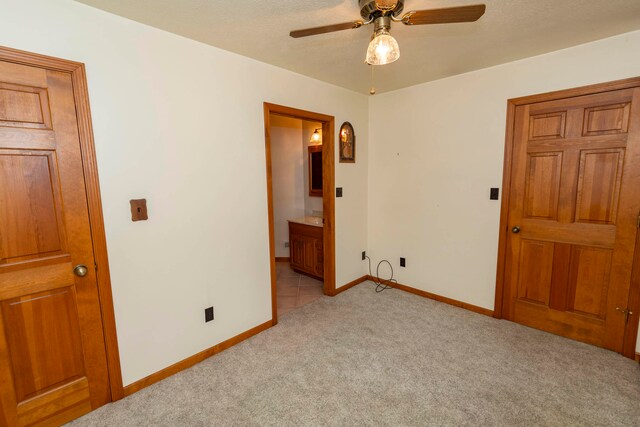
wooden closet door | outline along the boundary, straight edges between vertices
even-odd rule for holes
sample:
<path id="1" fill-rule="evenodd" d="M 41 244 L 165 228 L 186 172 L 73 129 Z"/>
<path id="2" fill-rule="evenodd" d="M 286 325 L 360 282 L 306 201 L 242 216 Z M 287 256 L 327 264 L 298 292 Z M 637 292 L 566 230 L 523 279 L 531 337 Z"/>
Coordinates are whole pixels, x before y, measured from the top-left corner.
<path id="1" fill-rule="evenodd" d="M 504 317 L 529 326 L 618 351 L 622 350 L 627 305 L 640 207 L 640 90 L 627 89 L 520 106 L 515 111 L 514 143 L 506 260 Z"/>
<path id="2" fill-rule="evenodd" d="M 110 401 L 108 373 L 82 164 L 71 76 L 67 73 L 0 61 L 0 383 L 0 425 L 62 424 Z M 81 267 L 73 269 L 81 264 L 87 267 L 85 276 Z"/>

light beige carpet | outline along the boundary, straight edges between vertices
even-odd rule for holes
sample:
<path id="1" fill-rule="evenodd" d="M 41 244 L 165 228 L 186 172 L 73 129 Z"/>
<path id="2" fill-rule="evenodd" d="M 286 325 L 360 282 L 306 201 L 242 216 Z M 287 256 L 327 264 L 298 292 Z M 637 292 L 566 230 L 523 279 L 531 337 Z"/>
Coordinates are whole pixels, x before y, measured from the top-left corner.
<path id="1" fill-rule="evenodd" d="M 640 365 L 615 353 L 507 322 L 494 319 L 396 290 L 375 293 L 373 284 L 366 282 L 333 298 L 324 297 L 282 317 L 279 325 L 191 368 L 120 401 L 101 408 L 74 422 L 74 426 L 227 426 L 380 425 L 603 426 L 640 426 Z"/>

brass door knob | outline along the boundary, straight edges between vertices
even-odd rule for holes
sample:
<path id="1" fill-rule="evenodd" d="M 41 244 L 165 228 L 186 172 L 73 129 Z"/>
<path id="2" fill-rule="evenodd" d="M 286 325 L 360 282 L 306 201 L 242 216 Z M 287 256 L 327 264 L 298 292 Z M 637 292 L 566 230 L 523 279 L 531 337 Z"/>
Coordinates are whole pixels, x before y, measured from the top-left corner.
<path id="1" fill-rule="evenodd" d="M 512 233 L 516 234 L 520 232 L 520 227 L 518 226 L 514 226 L 511 231 L 512 231 Z"/>
<path id="2" fill-rule="evenodd" d="M 80 264 L 76 266 L 75 266 L 73 270 L 73 272 L 76 276 L 81 277 L 83 277 L 87 275 L 88 273 L 88 269 L 86 265 Z"/>

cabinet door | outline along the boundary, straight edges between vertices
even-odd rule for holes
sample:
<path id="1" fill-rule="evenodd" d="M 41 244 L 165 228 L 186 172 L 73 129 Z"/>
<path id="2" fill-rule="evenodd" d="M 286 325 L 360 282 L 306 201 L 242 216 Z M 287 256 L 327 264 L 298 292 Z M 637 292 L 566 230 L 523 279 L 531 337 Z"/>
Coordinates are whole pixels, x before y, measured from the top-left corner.
<path id="1" fill-rule="evenodd" d="M 315 274 L 323 278 L 324 273 L 323 256 L 323 244 L 322 240 L 316 239 L 314 243 L 315 245 L 315 261 L 316 259 L 315 268 Z"/>
<path id="2" fill-rule="evenodd" d="M 303 254 L 304 269 L 309 273 L 313 273 L 315 269 L 315 243 L 316 239 L 306 236 L 301 236 L 301 240 L 303 241 L 303 245 L 304 249 Z"/>
<path id="3" fill-rule="evenodd" d="M 303 264 L 304 256 L 304 245 L 300 237 L 301 236 L 296 236 L 290 235 L 290 263 L 292 267 L 299 268 L 303 268 L 304 262 Z"/>

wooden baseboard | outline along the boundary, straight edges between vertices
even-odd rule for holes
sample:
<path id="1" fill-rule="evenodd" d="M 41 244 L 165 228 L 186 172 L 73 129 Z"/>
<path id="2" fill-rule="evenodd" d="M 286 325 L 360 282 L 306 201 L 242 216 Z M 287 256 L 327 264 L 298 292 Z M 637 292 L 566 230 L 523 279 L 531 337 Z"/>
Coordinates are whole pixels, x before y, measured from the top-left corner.
<path id="1" fill-rule="evenodd" d="M 453 299 L 445 297 L 398 283 L 399 284 L 393 284 L 393 287 L 406 292 L 414 294 L 437 301 L 454 306 L 485 315 L 493 317 L 494 312 L 491 310 Z M 374 280 L 374 278 L 368 275 L 367 280 Z"/>
<path id="2" fill-rule="evenodd" d="M 635 356 L 635 360 L 640 363 L 640 353 L 636 353 Z"/>
<path id="3" fill-rule="evenodd" d="M 275 257 L 275 262 L 290 262 L 290 257 Z"/>
<path id="4" fill-rule="evenodd" d="M 128 396 L 159 381 L 177 373 L 194 365 L 243 341 L 273 326 L 272 320 L 268 321 L 231 338 L 172 365 L 124 387 L 124 395 Z"/>
<path id="5" fill-rule="evenodd" d="M 334 296 L 351 288 L 367 280 L 369 280 L 369 276 L 365 275 L 350 282 L 344 285 L 339 288 L 335 289 L 333 296 Z"/>

